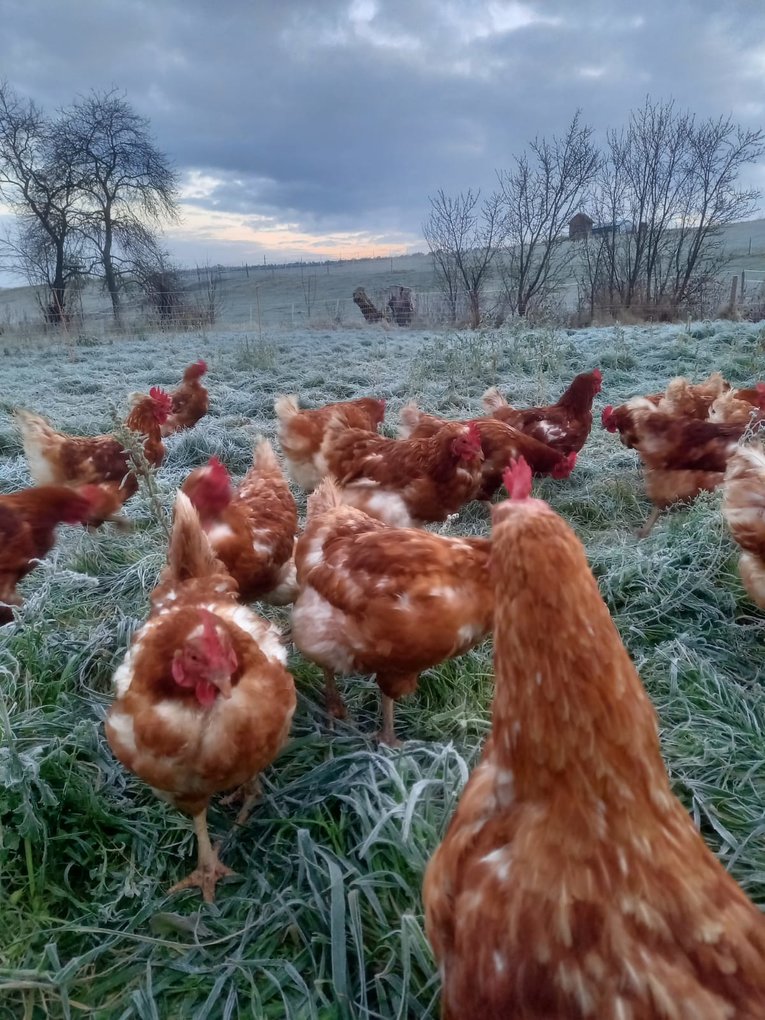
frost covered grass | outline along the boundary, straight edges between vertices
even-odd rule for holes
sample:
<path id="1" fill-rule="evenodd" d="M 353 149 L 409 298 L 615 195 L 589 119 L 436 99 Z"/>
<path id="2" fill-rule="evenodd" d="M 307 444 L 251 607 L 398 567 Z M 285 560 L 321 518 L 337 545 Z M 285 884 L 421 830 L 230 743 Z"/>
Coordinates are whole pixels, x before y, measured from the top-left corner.
<path id="1" fill-rule="evenodd" d="M 423 929 L 420 882 L 487 732 L 492 688 L 491 643 L 423 675 L 420 690 L 397 709 L 397 729 L 408 742 L 401 753 L 376 748 L 368 736 L 375 730 L 379 696 L 373 680 L 352 678 L 344 684 L 353 720 L 330 731 L 322 707 L 320 673 L 292 654 L 300 699 L 290 744 L 265 777 L 263 799 L 242 831 L 232 831 L 232 812 L 213 806 L 210 832 L 224 839 L 223 858 L 240 875 L 219 885 L 217 904 L 206 907 L 194 890 L 168 898 L 164 891 L 191 868 L 195 851 L 190 820 L 160 802 L 113 759 L 102 733 L 112 671 L 146 612 L 149 592 L 162 565 L 173 492 L 189 470 L 216 453 L 237 476 L 245 472 L 258 433 L 274 438 L 273 398 L 297 390 L 307 405 L 372 393 L 389 398 L 388 430 L 393 434 L 399 407 L 413 396 L 433 412 L 454 416 L 478 412 L 481 392 L 494 383 L 518 403 L 554 400 L 575 372 L 601 365 L 605 383 L 596 407 L 662 388 L 674 373 L 698 378 L 717 368 L 736 384 L 764 377 L 762 326 L 708 322 L 690 327 L 651 326 L 567 332 L 514 330 L 454 335 L 374 331 L 277 333 L 261 340 L 230 335 L 155 337 L 77 347 L 41 346 L 0 351 L 0 402 L 30 407 L 72 433 L 108 432 L 125 410 L 127 392 L 176 383 L 185 364 L 202 356 L 210 365 L 211 414 L 194 429 L 170 439 L 155 498 L 142 491 L 125 509 L 136 527 L 128 534 L 62 528 L 56 550 L 24 583 L 21 621 L 0 631 L 0 868 L 0 1017 L 189 1017 L 402 1018 L 438 1016 L 437 981 Z M 660 714 L 663 747 L 674 786 L 710 845 L 755 901 L 765 906 L 765 691 L 762 667 L 765 618 L 747 599 L 736 573 L 736 551 L 724 528 L 717 493 L 662 518 L 651 537 L 640 544 L 631 533 L 649 513 L 636 456 L 596 426 L 571 478 L 535 485 L 582 537 L 610 610 Z M 11 418 L 0 411 L 0 491 L 13 491 L 30 481 Z M 474 535 L 488 530 L 486 510 L 473 505 L 450 528 Z M 286 623 L 288 609 L 267 612 Z"/>

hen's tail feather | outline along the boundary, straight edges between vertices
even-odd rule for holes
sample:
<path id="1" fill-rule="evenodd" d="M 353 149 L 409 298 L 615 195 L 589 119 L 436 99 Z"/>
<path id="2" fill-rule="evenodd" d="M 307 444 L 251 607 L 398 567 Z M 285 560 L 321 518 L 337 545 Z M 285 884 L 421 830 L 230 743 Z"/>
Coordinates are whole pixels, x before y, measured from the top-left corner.
<path id="1" fill-rule="evenodd" d="M 412 432 L 418 425 L 421 415 L 420 409 L 415 401 L 410 401 L 400 410 L 400 419 L 399 434 L 401 438 L 409 438 Z"/>
<path id="2" fill-rule="evenodd" d="M 200 522 L 197 512 L 186 495 L 179 491 L 176 496 L 172 530 L 169 544 L 167 565 L 165 569 L 165 578 L 181 582 L 189 579 L 211 577 L 227 573 L 225 569 L 214 553 Z M 232 591 L 236 587 L 235 582 L 231 579 Z"/>
<path id="3" fill-rule="evenodd" d="M 496 387 L 490 387 L 483 395 L 481 399 L 482 406 L 487 413 L 492 413 L 502 407 L 510 406 Z"/>
<path id="4" fill-rule="evenodd" d="M 271 442 L 266 438 L 259 436 L 255 443 L 253 451 L 253 466 L 259 473 L 274 473 L 283 474 L 282 469 Z"/>
<path id="5" fill-rule="evenodd" d="M 343 505 L 339 487 L 336 480 L 333 476 L 326 476 L 308 498 L 307 503 L 307 517 L 309 521 L 314 517 L 318 516 L 334 508 Z"/>
<path id="6" fill-rule="evenodd" d="M 24 451 L 32 477 L 36 484 L 50 484 L 56 481 L 55 472 L 52 468 L 46 455 L 46 449 L 60 444 L 61 437 L 42 416 L 18 407 L 14 414 L 22 439 L 22 443 Z"/>
<path id="7" fill-rule="evenodd" d="M 47 421 L 41 416 L 33 412 L 20 408 L 15 408 L 14 415 L 22 433 L 37 431 L 47 434 L 54 431 Z"/>
<path id="8" fill-rule="evenodd" d="M 281 421 L 287 421 L 299 413 L 298 396 L 294 395 L 284 395 L 277 398 L 274 403 L 274 409 L 277 416 Z"/>

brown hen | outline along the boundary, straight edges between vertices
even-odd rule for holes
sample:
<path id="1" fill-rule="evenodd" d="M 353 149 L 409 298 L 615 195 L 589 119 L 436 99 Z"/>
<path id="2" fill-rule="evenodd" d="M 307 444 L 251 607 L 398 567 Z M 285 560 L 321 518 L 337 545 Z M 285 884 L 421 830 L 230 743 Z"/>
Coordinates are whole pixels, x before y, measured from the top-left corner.
<path id="1" fill-rule="evenodd" d="M 136 635 L 114 678 L 116 697 L 106 723 L 106 736 L 116 757 L 160 796 L 193 817 L 198 846 L 197 870 L 169 891 L 198 885 L 206 901 L 213 901 L 217 880 L 233 873 L 221 863 L 209 840 L 206 813 L 212 795 L 241 786 L 247 797 L 236 823 L 242 825 L 256 797 L 257 775 L 275 759 L 287 738 L 296 703 L 294 680 L 285 667 L 286 653 L 276 628 L 236 601 L 236 585 L 212 551 L 194 510 L 184 493 L 178 493 L 167 565 L 153 594 L 150 617 Z"/>
<path id="2" fill-rule="evenodd" d="M 240 598 L 245 601 L 263 599 L 274 604 L 284 605 L 294 600 L 296 589 L 293 551 L 297 532 L 297 512 L 295 502 L 270 443 L 262 439 L 255 448 L 252 467 L 234 492 L 228 471 L 217 458 L 212 458 L 207 465 L 193 470 L 181 487 L 198 512 L 201 523 L 214 552 L 237 582 Z"/>
<path id="3" fill-rule="evenodd" d="M 279 420 L 278 435 L 288 472 L 293 481 L 307 492 L 311 492 L 327 473 L 327 466 L 321 451 L 327 426 L 334 419 L 345 427 L 364 430 L 376 433 L 385 416 L 385 400 L 372 398 L 361 398 L 356 400 L 329 404 L 315 409 L 299 409 L 297 396 L 282 396 L 275 401 L 274 408 Z"/>
<path id="4" fill-rule="evenodd" d="M 724 480 L 724 500 L 723 511 L 733 538 L 740 548 L 739 571 L 745 588 L 752 599 L 760 608 L 765 609 L 765 453 L 760 445 L 740 447 L 730 458 Z"/>
<path id="5" fill-rule="evenodd" d="M 139 487 L 133 471 L 130 456 L 120 442 L 111 436 L 79 437 L 57 432 L 39 415 L 18 408 L 15 414 L 22 436 L 24 450 L 32 477 L 38 485 L 57 484 L 81 485 L 98 484 L 104 492 L 102 520 L 115 513 Z M 153 387 L 148 395 L 138 394 L 133 395 L 133 405 L 125 423 L 126 427 L 144 436 L 143 449 L 147 461 L 154 466 L 161 464 L 165 451 L 159 430 L 170 410 L 170 398 L 163 390 Z"/>
<path id="6" fill-rule="evenodd" d="M 489 418 L 479 418 L 460 422 L 465 425 L 475 424 L 481 439 L 481 446 L 484 459 L 481 468 L 481 487 L 475 498 L 488 501 L 502 484 L 502 473 L 511 461 L 523 455 L 535 473 L 543 475 L 548 474 L 555 478 L 567 478 L 576 464 L 577 453 L 565 455 L 502 421 Z M 413 401 L 402 407 L 400 433 L 403 438 L 416 439 L 434 436 L 448 420 L 421 411 Z"/>
<path id="7" fill-rule="evenodd" d="M 209 393 L 200 380 L 207 371 L 207 363 L 201 359 L 185 368 L 182 383 L 170 395 L 172 402 L 171 412 L 161 427 L 162 436 L 167 436 L 179 430 L 194 426 L 209 411 Z"/>
<path id="8" fill-rule="evenodd" d="M 408 527 L 442 521 L 478 495 L 482 484 L 481 474 L 483 458 L 480 435 L 475 424 L 447 423 L 432 437 L 421 439 L 389 439 L 366 431 L 346 428 L 341 421 L 334 420 L 327 428 L 321 452 L 328 469 L 342 487 L 342 500 L 393 526 Z"/>
<path id="9" fill-rule="evenodd" d="M 503 421 L 563 454 L 578 453 L 582 448 L 590 433 L 592 425 L 592 403 L 602 387 L 602 373 L 596 368 L 590 372 L 578 374 L 555 404 L 541 407 L 522 409 L 510 407 L 495 386 L 487 390 L 482 399 L 483 406 L 489 416 Z"/>
<path id="10" fill-rule="evenodd" d="M 12 621 L 12 605 L 21 605 L 22 600 L 16 593 L 16 586 L 52 548 L 55 542 L 56 529 L 59 524 L 75 525 L 89 523 L 100 511 L 105 494 L 96 486 L 85 486 L 77 490 L 67 486 L 45 485 L 28 488 L 16 493 L 0 496 L 0 625 Z"/>
<path id="11" fill-rule="evenodd" d="M 765 920 L 705 844 L 671 787 L 660 751 L 655 712 L 605 606 L 582 547 L 572 530 L 541 501 L 528 498 L 532 478 L 515 469 L 507 480 L 513 498 L 494 508 L 492 570 L 496 604 L 494 659 L 496 682 L 491 734 L 442 842 L 429 864 L 423 884 L 427 932 L 441 971 L 443 1020 L 691 1020 L 760 1020 L 765 1008 Z"/>
<path id="12" fill-rule="evenodd" d="M 397 744 L 394 731 L 394 701 L 416 689 L 419 672 L 466 651 L 485 637 L 492 624 L 492 596 L 487 576 L 490 545 L 488 539 L 447 537 L 420 530 L 391 528 L 353 507 L 341 503 L 342 496 L 332 479 L 326 479 L 309 499 L 307 525 L 297 544 L 296 561 L 299 592 L 292 613 L 292 640 L 304 656 L 324 668 L 328 709 L 332 715 L 345 716 L 345 709 L 335 684 L 335 674 L 374 673 L 382 694 L 383 725 L 378 738 L 384 743 Z"/>

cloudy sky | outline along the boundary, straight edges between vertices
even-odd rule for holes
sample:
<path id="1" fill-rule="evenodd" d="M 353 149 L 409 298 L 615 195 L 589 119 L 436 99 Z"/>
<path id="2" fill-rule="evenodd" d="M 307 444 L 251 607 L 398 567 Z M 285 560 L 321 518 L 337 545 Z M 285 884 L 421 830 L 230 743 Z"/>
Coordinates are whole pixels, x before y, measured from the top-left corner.
<path id="1" fill-rule="evenodd" d="M 91 89 L 122 88 L 137 111 L 149 117 L 157 143 L 181 172 L 183 222 L 168 235 L 168 245 L 181 263 L 279 261 L 299 257 L 343 257 L 422 250 L 421 224 L 435 189 L 492 188 L 497 168 L 505 168 L 533 136 L 562 132 L 577 107 L 599 132 L 620 124 L 646 94 L 674 99 L 701 115 L 733 114 L 746 127 L 765 126 L 765 4 L 758 0 L 632 0 L 527 0 L 128 0 L 3 0 L 0 33 L 0 77 L 51 112 Z M 746 183 L 765 185 L 765 173 L 758 167 Z"/>

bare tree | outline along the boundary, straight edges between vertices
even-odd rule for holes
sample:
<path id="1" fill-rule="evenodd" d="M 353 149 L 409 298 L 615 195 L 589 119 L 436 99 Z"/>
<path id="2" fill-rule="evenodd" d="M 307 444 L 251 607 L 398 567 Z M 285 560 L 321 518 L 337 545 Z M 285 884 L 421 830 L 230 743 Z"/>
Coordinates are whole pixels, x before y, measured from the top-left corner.
<path id="1" fill-rule="evenodd" d="M 688 169 L 685 199 L 679 214 L 667 279 L 672 302 L 675 307 L 688 301 L 696 292 L 727 260 L 720 229 L 727 224 L 746 219 L 755 211 L 760 194 L 756 189 L 737 189 L 738 180 L 743 166 L 759 161 L 765 153 L 765 135 L 762 130 L 745 130 L 727 118 L 708 119 L 698 124 L 692 122 L 688 133 L 686 158 Z"/>
<path id="2" fill-rule="evenodd" d="M 590 235 L 578 241 L 578 264 L 575 272 L 578 294 L 578 307 L 580 319 L 584 318 L 588 324 L 594 319 L 596 308 L 607 303 L 607 297 L 609 290 L 610 265 L 608 256 L 609 250 L 606 238 L 602 235 Z"/>
<path id="3" fill-rule="evenodd" d="M 149 308 L 154 311 L 162 328 L 170 328 L 176 326 L 183 320 L 185 312 L 184 293 L 179 270 L 172 262 L 168 252 L 158 246 L 154 237 L 148 231 L 141 242 L 135 232 L 130 235 L 131 246 L 129 253 L 133 266 L 133 277 L 142 291 Z"/>
<path id="4" fill-rule="evenodd" d="M 453 198 L 439 190 L 435 198 L 430 198 L 431 211 L 423 226 L 423 234 L 430 250 L 449 305 L 451 321 L 456 321 L 457 296 L 463 291 L 468 299 L 471 326 L 476 327 L 480 324 L 482 295 L 493 263 L 503 241 L 505 228 L 499 194 L 494 194 L 480 203 L 480 191 L 473 193 L 471 189 Z"/>
<path id="5" fill-rule="evenodd" d="M 499 172 L 503 211 L 506 219 L 506 251 L 503 273 L 509 306 L 516 313 L 524 316 L 534 302 L 548 296 L 561 282 L 575 253 L 571 247 L 564 247 L 568 222 L 594 179 L 599 163 L 599 155 L 592 141 L 592 129 L 582 124 L 577 111 L 563 138 L 537 139 L 530 145 L 530 154 L 518 157 L 512 170 Z"/>
<path id="6" fill-rule="evenodd" d="M 5 82 L 0 87 L 0 194 L 21 219 L 17 233 L 6 238 L 3 247 L 15 265 L 32 285 L 44 284 L 49 292 L 44 313 L 47 321 L 57 323 L 65 320 L 67 287 L 71 279 L 82 270 L 82 262 L 77 229 L 79 218 L 77 205 L 82 181 L 77 167 L 55 124 L 49 121 L 32 101 L 22 101 Z"/>
<path id="7" fill-rule="evenodd" d="M 88 260 L 81 235 L 74 229 L 68 231 L 63 247 L 60 235 L 54 226 L 54 238 L 35 216 L 25 214 L 19 216 L 16 231 L 1 245 L 11 256 L 16 270 L 21 272 L 31 286 L 43 288 L 36 296 L 45 322 L 53 324 L 69 322 L 73 314 L 73 303 L 80 294 L 88 273 Z"/>
<path id="8" fill-rule="evenodd" d="M 631 112 L 628 126 L 620 132 L 608 132 L 606 156 L 594 191 L 593 204 L 600 221 L 608 273 L 609 304 L 628 308 L 639 304 L 644 312 L 661 308 L 673 312 L 688 303 L 725 262 L 720 227 L 752 214 L 759 192 L 736 189 L 742 167 L 759 159 L 765 150 L 763 131 L 747 131 L 734 124 L 730 117 L 697 122 L 691 114 L 676 111 L 672 101 L 654 101 L 648 97 L 641 108 Z"/>
<path id="9" fill-rule="evenodd" d="M 436 199 L 430 199 L 431 211 L 422 228 L 424 237 L 432 256 L 435 274 L 447 303 L 449 323 L 454 324 L 457 319 L 457 306 L 460 290 L 460 276 L 456 258 L 454 252 L 448 212 L 448 203 L 452 201 L 444 196 L 440 191 Z"/>
<path id="10" fill-rule="evenodd" d="M 223 309 L 222 290 L 222 283 L 223 279 L 220 265 L 211 265 L 207 261 L 203 267 L 197 266 L 197 278 L 201 285 L 201 292 L 196 307 L 200 323 L 207 325 L 213 325 L 218 319 Z"/>
<path id="11" fill-rule="evenodd" d="M 622 307 L 629 308 L 637 301 L 647 304 L 656 299 L 661 287 L 659 278 L 669 231 L 685 188 L 686 168 L 684 149 L 689 124 L 687 116 L 676 114 L 673 102 L 654 102 L 647 98 L 642 108 L 631 112 L 628 126 L 620 131 L 608 131 L 607 149 L 595 199 L 608 254 L 612 289 Z"/>
<path id="12" fill-rule="evenodd" d="M 124 96 L 115 90 L 103 93 L 93 92 L 75 103 L 63 116 L 60 127 L 82 178 L 80 198 L 84 208 L 83 229 L 97 252 L 107 290 L 110 296 L 115 319 L 119 320 L 121 287 L 125 278 L 135 273 L 137 268 L 131 257 L 131 237 L 140 237 L 140 247 L 145 247 L 145 239 L 163 219 L 174 219 L 177 215 L 178 179 L 166 156 L 161 153 L 150 136 L 148 121 L 136 114 Z"/>

